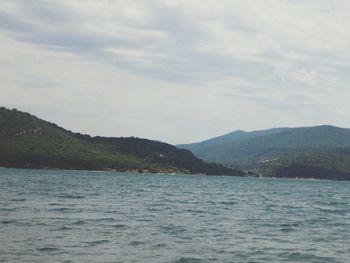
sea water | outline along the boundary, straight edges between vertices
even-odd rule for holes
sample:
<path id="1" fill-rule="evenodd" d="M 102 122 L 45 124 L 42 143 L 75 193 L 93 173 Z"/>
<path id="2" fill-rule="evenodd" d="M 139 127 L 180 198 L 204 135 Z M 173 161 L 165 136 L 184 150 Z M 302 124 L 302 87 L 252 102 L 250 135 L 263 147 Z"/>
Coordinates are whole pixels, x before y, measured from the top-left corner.
<path id="1" fill-rule="evenodd" d="M 105 172 L 0 169 L 0 262 L 219 262 L 313 262 L 317 263 L 350 262 L 350 182 L 341 181 L 245 178 L 236 177 L 117 173 Z"/>

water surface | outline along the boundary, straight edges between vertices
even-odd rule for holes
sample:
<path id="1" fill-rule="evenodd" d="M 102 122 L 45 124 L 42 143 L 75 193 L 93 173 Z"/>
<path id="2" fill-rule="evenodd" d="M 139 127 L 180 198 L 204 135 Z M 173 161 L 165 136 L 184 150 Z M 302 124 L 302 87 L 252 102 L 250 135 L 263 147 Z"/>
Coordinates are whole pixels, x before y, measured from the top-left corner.
<path id="1" fill-rule="evenodd" d="M 350 262 L 350 182 L 318 180 L 269 179 L 228 177 L 136 174 L 77 171 L 56 171 L 34 170 L 0 169 L 0 262 L 184 262 L 313 262 L 317 263 Z"/>

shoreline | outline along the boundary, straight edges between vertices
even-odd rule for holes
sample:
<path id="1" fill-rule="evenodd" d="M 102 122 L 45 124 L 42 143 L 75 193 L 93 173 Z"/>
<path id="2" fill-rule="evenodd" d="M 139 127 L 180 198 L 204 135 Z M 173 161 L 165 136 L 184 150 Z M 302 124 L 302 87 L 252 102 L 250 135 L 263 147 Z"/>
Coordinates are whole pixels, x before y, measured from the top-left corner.
<path id="1" fill-rule="evenodd" d="M 103 172 L 116 173 L 120 173 L 141 174 L 155 174 L 176 175 L 183 175 L 214 176 L 227 176 L 231 177 L 234 175 L 212 175 L 200 173 L 187 173 L 167 172 L 161 172 L 163 171 L 155 172 L 143 171 L 131 170 L 127 170 L 107 169 L 100 170 L 88 169 L 80 169 L 72 168 L 74 169 L 62 168 L 42 167 L 8 167 L 0 166 L 0 169 L 8 169 L 29 170 L 34 170 L 61 171 L 77 171 L 94 172 L 98 172 L 102 173 Z M 237 177 L 243 177 L 241 176 L 234 176 Z"/>
<path id="2" fill-rule="evenodd" d="M 156 175 L 156 174 L 160 175 L 165 174 L 163 175 L 192 176 L 207 176 L 222 177 L 220 176 L 229 177 L 242 177 L 246 178 L 267 179 L 282 179 L 295 180 L 316 181 L 341 181 L 350 182 L 350 180 L 342 179 L 317 178 L 313 177 L 312 178 L 304 177 L 278 177 L 270 176 L 272 177 L 267 176 L 263 177 L 247 175 L 242 176 L 226 175 L 214 175 L 199 173 L 192 173 L 160 172 L 146 172 L 134 170 L 127 170 L 107 169 L 103 170 L 83 169 L 67 169 L 47 167 L 36 168 L 32 167 L 8 167 L 0 166 L 0 169 L 7 169 L 30 170 L 39 170 L 45 171 L 43 170 L 52 171 L 75 171 L 94 172 L 101 173 L 105 172 L 112 173 L 119 173 L 142 174 L 151 174 Z"/>

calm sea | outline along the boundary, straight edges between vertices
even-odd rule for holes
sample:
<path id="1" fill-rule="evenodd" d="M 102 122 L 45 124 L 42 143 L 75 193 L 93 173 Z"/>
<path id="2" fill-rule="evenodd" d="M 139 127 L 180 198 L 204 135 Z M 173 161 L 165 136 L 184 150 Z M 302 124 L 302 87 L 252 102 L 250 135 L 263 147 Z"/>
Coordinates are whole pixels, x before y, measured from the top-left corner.
<path id="1" fill-rule="evenodd" d="M 186 262 L 313 262 L 317 263 L 350 262 L 350 182 L 311 180 L 244 178 L 232 177 L 163 175 L 94 172 L 0 169 L 0 262 Z"/>

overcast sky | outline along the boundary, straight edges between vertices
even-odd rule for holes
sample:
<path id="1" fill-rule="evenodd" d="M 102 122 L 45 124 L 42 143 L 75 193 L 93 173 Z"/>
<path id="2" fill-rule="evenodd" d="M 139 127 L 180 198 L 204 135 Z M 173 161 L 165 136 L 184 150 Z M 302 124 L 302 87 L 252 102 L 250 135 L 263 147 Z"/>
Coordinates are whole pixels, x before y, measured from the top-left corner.
<path id="1" fill-rule="evenodd" d="M 307 126 L 321 124 L 330 124 L 350 128 L 350 0 L 229 0 L 137 1 L 127 0 L 75 1 L 71 0 L 31 1 L 1 0 L 0 8 L 0 105 L 29 112 L 71 130 L 92 135 L 117 136 L 135 136 L 175 143 L 195 142 L 239 129 L 252 130 L 284 126 Z"/>

